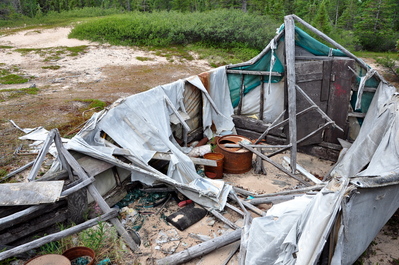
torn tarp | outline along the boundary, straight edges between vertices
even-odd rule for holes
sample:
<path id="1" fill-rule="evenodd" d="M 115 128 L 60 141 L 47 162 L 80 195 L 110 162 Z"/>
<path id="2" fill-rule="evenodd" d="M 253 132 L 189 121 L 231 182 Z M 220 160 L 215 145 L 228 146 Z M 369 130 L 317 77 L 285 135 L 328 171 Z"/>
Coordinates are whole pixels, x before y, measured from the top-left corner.
<path id="1" fill-rule="evenodd" d="M 175 114 L 168 104 L 172 103 L 175 109 L 184 113 L 185 109 L 182 101 L 185 81 L 180 80 L 170 84 L 156 87 L 150 90 L 119 100 L 108 109 L 94 115 L 83 129 L 68 143 L 67 148 L 122 166 L 132 171 L 132 181 L 138 181 L 150 185 L 156 181 L 166 182 L 170 185 L 174 185 L 180 191 L 191 199 L 204 206 L 212 208 L 223 209 L 228 194 L 231 188 L 222 181 L 202 178 L 198 175 L 191 159 L 185 153 L 190 149 L 180 147 L 173 136 L 171 128 L 171 116 Z M 189 78 L 189 82 L 198 87 L 206 96 L 208 104 L 203 105 L 203 117 L 207 124 L 214 123 L 218 131 L 233 130 L 234 126 L 231 116 L 233 111 L 230 103 L 230 108 L 223 107 L 220 103 L 226 100 L 224 96 L 228 91 L 226 79 L 221 77 L 226 75 L 225 68 L 219 68 L 209 74 L 213 80 L 211 89 L 218 89 L 224 93 L 208 93 L 204 88 L 198 77 Z M 157 152 L 171 152 L 171 159 L 166 176 L 147 164 Z M 125 163 L 113 156 L 114 150 L 117 146 L 129 151 L 130 155 L 126 156 L 132 163 Z M 104 135 L 112 139 L 108 141 L 104 139 Z M 213 74 L 219 78 L 212 78 Z"/>
<path id="2" fill-rule="evenodd" d="M 382 227 L 399 207 L 398 192 L 399 169 L 397 163 L 399 156 L 398 136 L 399 124 L 399 98 L 393 87 L 381 82 L 373 99 L 362 127 L 356 140 L 346 152 L 334 168 L 331 174 L 332 179 L 310 202 L 303 200 L 294 201 L 275 205 L 269 210 L 267 218 L 255 218 L 251 227 L 246 264 L 292 264 L 301 265 L 316 264 L 324 248 L 330 249 L 332 258 L 331 264 L 353 264 L 374 238 Z M 329 246 L 325 246 L 334 225 L 337 235 Z M 273 239 L 266 244 L 264 236 Z M 293 206 L 292 210 L 286 210 L 287 205 Z M 284 211 L 284 215 L 272 214 Z"/>

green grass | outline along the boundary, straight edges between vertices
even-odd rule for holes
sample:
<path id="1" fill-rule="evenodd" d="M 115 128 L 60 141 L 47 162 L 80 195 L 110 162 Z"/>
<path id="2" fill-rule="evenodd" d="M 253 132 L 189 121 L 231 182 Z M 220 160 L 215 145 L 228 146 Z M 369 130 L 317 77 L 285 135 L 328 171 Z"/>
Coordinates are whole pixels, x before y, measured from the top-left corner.
<path id="1" fill-rule="evenodd" d="M 52 11 L 45 15 L 37 15 L 33 18 L 25 16 L 20 16 L 13 19 L 7 20 L 0 20 L 0 29 L 1 27 L 0 35 L 6 33 L 6 34 L 21 30 L 35 29 L 40 28 L 48 28 L 68 26 L 75 23 L 79 23 L 82 21 L 89 20 L 94 17 L 108 16 L 108 15 L 124 13 L 122 12 L 124 11 L 114 8 L 105 9 L 97 7 L 86 7 L 84 8 L 75 9 L 68 11 L 64 11 L 60 12 Z M 13 28 L 11 29 L 6 29 L 6 27 Z"/>
<path id="2" fill-rule="evenodd" d="M 14 48 L 12 46 L 0 45 L 0 49 L 9 49 Z"/>
<path id="3" fill-rule="evenodd" d="M 63 58 L 63 56 L 77 56 L 83 53 L 85 53 L 89 46 L 83 45 L 82 46 L 64 47 L 41 48 L 23 48 L 15 49 L 15 51 L 21 53 L 22 55 L 26 55 L 30 53 L 34 53 L 39 54 L 42 58 L 43 56 L 43 61 L 47 62 L 48 61 L 56 61 Z"/>
<path id="4" fill-rule="evenodd" d="M 88 103 L 87 107 L 83 108 L 86 110 L 90 109 L 103 110 L 107 105 L 107 103 L 103 101 L 96 99 L 82 99 L 76 98 L 78 99 L 73 99 L 73 101 L 83 102 L 84 103 Z"/>
<path id="5" fill-rule="evenodd" d="M 12 89 L 1 89 L 0 92 L 0 102 L 4 102 L 4 101 L 12 99 L 19 98 L 25 95 L 36 95 L 40 90 L 39 88 L 33 87 L 35 88 L 30 88 Z"/>
<path id="6" fill-rule="evenodd" d="M 82 53 L 85 53 L 88 47 L 89 46 L 83 45 L 82 46 L 66 47 L 65 46 L 65 50 L 69 52 L 68 56 L 77 56 Z"/>
<path id="7" fill-rule="evenodd" d="M 86 39 L 99 42 L 107 42 L 114 45 L 148 46 L 161 47 L 177 46 L 198 43 L 206 47 L 239 48 L 247 48 L 263 49 L 274 35 L 275 31 L 279 24 L 268 17 L 244 13 L 237 10 L 215 10 L 201 13 L 157 12 L 147 13 L 133 12 L 125 14 L 115 15 L 90 20 L 75 26 L 70 35 L 71 38 Z"/>
<path id="8" fill-rule="evenodd" d="M 105 258 L 110 258 L 114 262 L 120 262 L 117 264 L 123 264 L 123 261 L 121 255 L 123 253 L 123 249 L 121 252 L 121 242 L 119 239 L 116 229 L 104 222 L 100 222 L 95 226 L 90 228 L 82 231 L 75 235 L 69 236 L 62 239 L 58 241 L 48 243 L 40 247 L 40 255 L 51 254 L 61 254 L 68 249 L 73 247 L 80 246 L 85 246 L 92 249 L 95 253 L 97 262 Z M 63 230 L 67 227 L 60 226 L 60 230 Z"/>
<path id="9" fill-rule="evenodd" d="M 30 80 L 27 78 L 25 78 L 19 75 L 13 74 L 10 74 L 0 77 L 0 83 L 3 84 L 20 84 L 28 82 Z"/>
<path id="10" fill-rule="evenodd" d="M 61 66 L 57 65 L 52 65 L 50 66 L 43 66 L 42 69 L 57 70 L 61 68 Z"/>
<path id="11" fill-rule="evenodd" d="M 369 58 L 374 58 L 374 59 L 378 58 L 382 58 L 387 56 L 392 59 L 399 60 L 398 53 L 392 52 L 379 52 L 361 51 L 357 51 L 353 52 L 353 54 L 358 57 Z"/>
<path id="12" fill-rule="evenodd" d="M 151 61 L 154 59 L 147 57 L 137 56 L 136 59 L 140 61 Z"/>

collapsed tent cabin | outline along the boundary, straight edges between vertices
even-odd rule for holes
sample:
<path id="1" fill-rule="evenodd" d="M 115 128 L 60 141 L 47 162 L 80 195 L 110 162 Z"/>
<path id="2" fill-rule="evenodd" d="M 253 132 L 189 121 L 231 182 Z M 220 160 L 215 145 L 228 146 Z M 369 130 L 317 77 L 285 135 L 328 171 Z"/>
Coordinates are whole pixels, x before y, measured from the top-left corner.
<path id="1" fill-rule="evenodd" d="M 235 231 L 226 235 L 159 260 L 156 264 L 175 264 L 182 263 L 222 246 L 240 240 L 240 264 L 338 264 L 353 264 L 399 207 L 398 142 L 399 123 L 397 90 L 385 81 L 383 77 L 343 47 L 295 15 L 288 15 L 275 37 L 259 55 L 247 62 L 222 67 L 118 100 L 108 108 L 93 115 L 82 130 L 64 145 L 56 131 L 51 131 L 40 154 L 32 166 L 29 181 L 36 182 L 46 180 L 52 182 L 63 177 L 77 185 L 66 185 L 59 196 L 64 197 L 79 193 L 78 200 L 84 198 L 85 204 L 96 201 L 104 213 L 98 219 L 110 220 L 133 250 L 139 247 L 116 218 L 117 212 L 108 205 L 103 196 L 121 183 L 138 181 L 149 186 L 160 183 L 177 190 L 196 203 L 217 215 L 232 198 L 242 209 L 244 227 L 234 226 Z M 299 187 L 310 186 L 312 182 L 319 185 L 292 190 L 302 195 L 278 204 L 254 219 L 248 212 L 258 198 L 243 200 L 238 198 L 239 189 L 219 179 L 201 177 L 197 172 L 195 164 L 212 163 L 206 159 L 191 158 L 187 155 L 191 150 L 189 143 L 195 140 L 236 134 L 245 136 L 253 142 L 240 141 L 230 146 L 255 153 L 255 158 L 272 163 L 270 156 L 289 150 L 291 170 L 285 173 L 299 180 Z M 322 181 L 316 178 L 307 181 L 297 173 L 297 151 L 338 161 Z M 99 220 L 93 219 L 66 230 L 16 246 L 3 240 L 1 244 L 14 246 L 0 253 L 1 260 L 94 225 Z M 18 224 L 17 219 L 38 211 L 47 205 L 42 203 L 0 218 L 0 233 L 4 233 L 4 229 Z M 52 141 L 56 144 L 59 159 L 43 177 L 37 177 L 38 168 Z M 153 160 L 168 160 L 167 171 L 163 173 L 152 164 Z M 321 43 L 294 24 L 297 23 L 334 48 Z M 83 187 L 87 188 L 88 196 L 81 192 Z M 309 194 L 303 193 L 310 190 L 317 191 Z M 102 166 L 92 166 L 100 161 Z"/>

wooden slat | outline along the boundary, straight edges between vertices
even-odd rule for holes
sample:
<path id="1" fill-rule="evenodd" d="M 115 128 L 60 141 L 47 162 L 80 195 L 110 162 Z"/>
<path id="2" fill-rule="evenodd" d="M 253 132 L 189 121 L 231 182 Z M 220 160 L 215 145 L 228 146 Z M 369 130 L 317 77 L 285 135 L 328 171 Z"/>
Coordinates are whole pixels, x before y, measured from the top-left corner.
<path id="1" fill-rule="evenodd" d="M 228 69 L 225 71 L 228 73 L 235 74 L 252 75 L 265 76 L 269 76 L 269 75 L 278 77 L 282 76 L 282 74 L 277 72 L 263 71 L 240 70 L 236 70 Z"/>
<path id="2" fill-rule="evenodd" d="M 285 16 L 284 20 L 285 28 L 285 42 L 286 64 L 287 81 L 288 99 L 288 105 L 289 127 L 289 138 L 291 146 L 291 156 L 292 172 L 295 172 L 296 159 L 297 153 L 297 135 L 296 112 L 296 91 L 295 87 L 296 83 L 295 66 L 295 28 L 294 21 L 292 16 Z"/>
<path id="3" fill-rule="evenodd" d="M 16 183 L 8 183 L 0 184 L 0 206 L 32 205 L 40 204 L 45 203 L 52 203 L 56 201 L 60 196 L 65 181 L 42 181 L 40 182 Z"/>
<path id="4" fill-rule="evenodd" d="M 13 248 L 4 252 L 0 252 L 0 261 L 16 255 L 27 251 L 31 249 L 39 247 L 47 243 L 59 240 L 69 235 L 74 234 L 91 227 L 98 224 L 98 222 L 105 221 L 111 218 L 115 218 L 118 214 L 118 210 L 114 209 L 98 217 L 90 220 L 83 223 L 61 231 L 47 236 L 45 236 L 30 242 Z"/>

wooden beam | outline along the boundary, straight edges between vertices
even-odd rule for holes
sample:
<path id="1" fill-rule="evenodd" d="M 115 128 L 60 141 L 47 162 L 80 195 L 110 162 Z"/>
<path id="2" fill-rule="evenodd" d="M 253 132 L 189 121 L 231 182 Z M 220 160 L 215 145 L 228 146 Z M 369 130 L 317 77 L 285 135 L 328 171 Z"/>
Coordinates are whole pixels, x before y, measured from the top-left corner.
<path id="1" fill-rule="evenodd" d="M 226 71 L 227 73 L 236 74 L 250 75 L 265 76 L 269 76 L 271 73 L 271 76 L 275 76 L 279 77 L 283 75 L 282 74 L 277 72 L 264 71 L 260 71 L 244 70 L 237 70 L 227 69 Z"/>
<path id="2" fill-rule="evenodd" d="M 83 169 L 71 154 L 66 150 L 64 146 L 60 146 L 59 152 L 64 156 L 68 163 L 74 171 L 76 171 L 78 176 L 83 180 L 89 179 L 89 177 Z M 118 218 L 111 218 L 110 220 L 120 235 L 124 240 L 127 245 L 134 251 L 138 249 L 137 245 L 125 229 L 121 223 Z M 112 210 L 93 184 L 88 185 L 88 190 L 90 194 L 97 203 L 101 210 L 105 213 L 112 211 Z M 57 133 L 55 137 L 60 137 L 57 129 L 56 133 Z"/>
<path id="3" fill-rule="evenodd" d="M 264 106 L 265 96 L 264 89 L 265 91 L 264 82 L 264 76 L 261 76 L 261 82 L 260 91 L 260 95 L 259 100 L 260 98 L 259 113 L 259 119 L 263 121 L 264 117 Z"/>
<path id="4" fill-rule="evenodd" d="M 316 111 L 319 112 L 319 113 L 324 119 L 328 121 L 333 122 L 332 125 L 336 128 L 342 131 L 343 132 L 344 130 L 337 125 L 336 124 L 326 113 L 321 110 L 319 106 L 317 106 L 317 105 L 298 85 L 295 85 L 295 87 L 300 94 L 308 101 L 311 105 L 316 107 Z"/>
<path id="5" fill-rule="evenodd" d="M 293 194 L 305 193 L 311 191 L 320 191 L 326 185 L 313 185 L 315 186 L 311 186 L 303 188 L 290 190 L 273 193 L 265 194 L 254 195 L 253 197 L 258 198 L 265 197 L 269 197 L 282 195 Z"/>
<path id="6" fill-rule="evenodd" d="M 46 236 L 40 238 L 25 244 L 18 246 L 6 251 L 0 253 L 0 261 L 16 255 L 27 251 L 31 249 L 39 247 L 47 243 L 59 240 L 67 236 L 74 234 L 98 224 L 98 222 L 105 221 L 111 218 L 115 218 L 118 214 L 118 212 L 116 209 L 112 209 L 111 211 L 102 215 L 98 217 L 87 221 L 83 223 L 50 235 Z"/>
<path id="7" fill-rule="evenodd" d="M 222 247 L 234 242 L 240 240 L 242 229 L 237 229 L 230 233 L 223 234 L 222 236 L 209 240 L 194 246 L 186 249 L 178 253 L 169 256 L 162 259 L 157 260 L 156 263 L 158 265 L 180 264 L 185 263 L 195 258 L 202 256 Z"/>
<path id="8" fill-rule="evenodd" d="M 355 60 L 360 66 L 366 70 L 370 69 L 368 65 L 363 61 L 358 58 L 345 48 L 341 45 L 336 42 L 325 34 L 314 27 L 302 19 L 295 15 L 290 15 L 291 17 L 300 23 L 304 26 L 310 31 L 329 43 L 341 51 L 349 57 Z M 377 72 L 374 74 L 377 75 L 380 80 L 381 81 L 386 82 L 384 78 Z"/>
<path id="9" fill-rule="evenodd" d="M 264 155 L 256 150 L 250 147 L 240 143 L 241 146 L 247 149 L 260 157 L 285 173 L 289 176 L 297 180 L 303 184 L 307 186 L 310 186 L 310 184 L 299 178 L 290 172 L 288 171 L 280 165 L 275 162 L 268 157 Z"/>
<path id="10" fill-rule="evenodd" d="M 240 99 L 237 110 L 237 115 L 241 115 L 243 103 L 244 93 L 245 86 L 244 79 L 245 75 L 242 75 L 241 81 L 240 94 Z"/>
<path id="11" fill-rule="evenodd" d="M 292 172 L 294 173 L 296 171 L 295 164 L 296 166 L 297 146 L 297 135 L 296 112 L 296 91 L 295 86 L 296 82 L 295 67 L 295 28 L 294 21 L 292 16 L 284 16 L 285 32 L 285 43 L 286 65 L 287 80 L 288 102 L 289 129 L 289 138 L 291 146 L 291 158 Z"/>
<path id="12" fill-rule="evenodd" d="M 47 136 L 39 153 L 27 178 L 28 181 L 33 181 L 37 175 L 50 147 L 50 146 L 52 143 L 54 138 L 55 132 L 51 131 L 50 131 Z"/>

